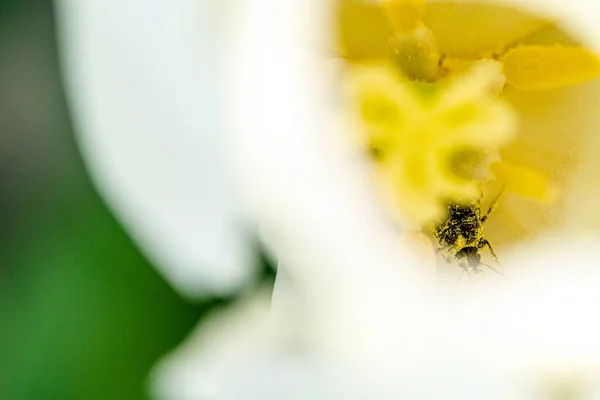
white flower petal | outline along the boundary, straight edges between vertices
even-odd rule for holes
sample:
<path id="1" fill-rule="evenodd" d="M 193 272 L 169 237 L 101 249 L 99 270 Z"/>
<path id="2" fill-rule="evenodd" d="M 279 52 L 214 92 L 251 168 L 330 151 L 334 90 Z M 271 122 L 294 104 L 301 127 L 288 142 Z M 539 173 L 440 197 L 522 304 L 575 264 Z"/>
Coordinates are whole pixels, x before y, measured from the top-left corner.
<path id="1" fill-rule="evenodd" d="M 238 287 L 252 272 L 253 262 L 235 195 L 231 189 L 221 137 L 219 61 L 222 38 L 221 2 L 183 0 L 131 1 L 91 1 L 63 0 L 58 2 L 58 14 L 66 81 L 79 141 L 87 163 L 100 191 L 143 250 L 184 294 L 227 293 Z"/>
<path id="2" fill-rule="evenodd" d="M 299 330 L 303 323 L 292 316 L 281 315 L 274 319 L 270 313 L 268 293 L 264 292 L 225 311 L 209 317 L 192 334 L 184 346 L 163 360 L 153 372 L 149 390 L 154 398 L 165 400 L 229 400 L 246 399 L 277 400 L 284 398 L 294 400 L 322 398 L 323 394 L 333 391 L 332 382 L 321 375 L 326 369 L 319 367 L 314 349 L 306 346 L 306 336 L 294 336 L 294 331 Z"/>
<path id="3" fill-rule="evenodd" d="M 438 299 L 438 308 L 421 314 L 426 323 L 407 324 L 399 332 L 394 325 L 399 322 L 397 311 L 403 309 L 397 298 L 375 303 L 365 303 L 361 291 L 335 308 L 322 307 L 322 318 L 316 314 L 268 312 L 268 298 L 261 296 L 205 321 L 182 348 L 162 362 L 154 372 L 153 395 L 159 400 L 243 400 L 306 399 L 391 399 L 400 398 L 423 399 L 533 399 L 536 391 L 544 390 L 544 381 L 554 379 L 571 379 L 574 371 L 594 383 L 600 379 L 600 326 L 594 317 L 594 307 L 600 300 L 600 294 L 597 289 L 600 284 L 600 242 L 598 238 L 578 239 L 559 236 L 546 238 L 519 250 L 507 262 L 508 270 L 515 273 L 512 281 L 498 281 Z M 309 296 L 294 297 L 288 291 L 282 302 L 287 302 L 287 310 L 316 310 Z M 386 364 L 379 363 L 377 358 L 364 359 L 365 350 L 375 342 L 388 350 Z M 600 395 L 600 385 L 593 383 L 589 388 L 590 399 Z M 333 329 L 329 320 L 340 323 L 340 313 L 350 317 Z M 339 341 L 351 344 L 340 353 Z M 368 322 L 363 317 L 368 314 L 374 316 Z"/>
<path id="4" fill-rule="evenodd" d="M 340 140 L 342 127 L 336 120 L 340 105 L 334 101 L 331 82 L 326 75 L 328 69 L 319 45 L 328 40 L 327 19 L 332 3 L 317 0 L 273 3 L 262 0 L 252 0 L 240 4 L 238 8 L 239 23 L 233 30 L 235 46 L 230 49 L 228 66 L 231 140 L 239 178 L 250 207 L 265 233 L 273 252 L 294 277 L 311 282 L 324 290 L 332 280 L 352 287 L 367 276 L 382 274 L 401 285 L 405 274 L 412 276 L 417 273 L 410 260 L 398 250 L 396 233 L 377 204 L 375 192 L 364 168 L 364 161 Z"/>

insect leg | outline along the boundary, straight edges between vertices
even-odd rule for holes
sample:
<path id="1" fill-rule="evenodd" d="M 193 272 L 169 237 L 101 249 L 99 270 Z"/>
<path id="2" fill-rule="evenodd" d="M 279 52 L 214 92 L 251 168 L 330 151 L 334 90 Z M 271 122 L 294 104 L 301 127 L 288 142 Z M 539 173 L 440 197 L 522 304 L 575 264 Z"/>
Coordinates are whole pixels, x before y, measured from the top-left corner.
<path id="1" fill-rule="evenodd" d="M 472 274 L 471 272 L 466 270 L 467 269 L 463 269 L 466 271 L 469 278 L 469 280 L 472 284 L 473 282 Z"/>
<path id="2" fill-rule="evenodd" d="M 505 278 L 509 280 L 512 280 L 509 278 L 504 274 L 491 266 L 487 264 L 481 263 L 481 265 L 483 265 L 489 268 L 494 272 Z"/>
<path id="3" fill-rule="evenodd" d="M 486 221 L 489 216 L 497 207 L 501 198 L 505 193 L 507 187 L 503 187 L 502 189 L 495 199 L 491 203 L 487 212 L 481 219 L 482 224 Z"/>
<path id="4" fill-rule="evenodd" d="M 489 241 L 485 239 L 481 239 L 480 244 L 481 247 L 487 246 L 489 249 L 492 256 L 497 264 L 499 264 L 498 258 Z"/>

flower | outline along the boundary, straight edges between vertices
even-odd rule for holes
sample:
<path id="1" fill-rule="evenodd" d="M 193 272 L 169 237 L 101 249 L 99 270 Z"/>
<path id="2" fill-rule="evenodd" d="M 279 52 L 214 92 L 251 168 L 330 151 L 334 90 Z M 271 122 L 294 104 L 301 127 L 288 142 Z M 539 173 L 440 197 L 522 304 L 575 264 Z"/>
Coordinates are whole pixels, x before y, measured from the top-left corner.
<path id="1" fill-rule="evenodd" d="M 537 266 L 536 272 L 514 285 L 496 282 L 439 307 L 427 303 L 428 285 L 418 279 L 417 265 L 402 246 L 394 246 L 396 235 L 382 220 L 354 157 L 334 146 L 336 137 L 326 134 L 340 128 L 332 116 L 323 79 L 316 71 L 308 32 L 323 34 L 318 4 L 301 0 L 272 4 L 267 10 L 260 1 L 243 4 L 230 65 L 231 93 L 236 99 L 233 115 L 236 154 L 255 217 L 262 222 L 269 243 L 285 268 L 280 269 L 273 305 L 275 312 L 265 318 L 264 308 L 253 303 L 248 314 L 238 309 L 243 319 L 201 326 L 185 347 L 161 364 L 155 376 L 155 391 L 167 399 L 208 398 L 347 398 L 364 394 L 363 398 L 530 398 L 542 365 L 595 367 L 597 327 L 589 318 L 589 306 L 596 294 L 594 272 L 584 267 L 595 263 L 596 241 L 570 243 L 564 238 L 513 252 L 505 263 L 523 274 L 529 273 L 525 266 Z M 565 264 L 581 265 L 584 270 L 563 268 Z M 243 60 L 244 74 L 238 72 Z"/>
<path id="2" fill-rule="evenodd" d="M 355 158 L 334 147 L 334 139 L 326 133 L 342 128 L 333 120 L 323 79 L 314 69 L 316 63 L 309 50 L 313 42 L 306 32 L 322 34 L 323 21 L 313 7 L 324 2 L 279 2 L 266 9 L 260 1 L 244 3 L 230 66 L 232 92 L 235 96 L 235 149 L 257 219 L 262 221 L 270 244 L 285 268 L 280 269 L 273 305 L 275 312 L 265 322 L 263 312 L 241 313 L 246 323 L 238 322 L 200 327 L 188 345 L 161 364 L 154 379 L 156 392 L 169 399 L 198 398 L 204 396 L 223 399 L 248 398 L 344 398 L 364 394 L 363 398 L 407 397 L 418 398 L 530 398 L 538 370 L 531 362 L 572 366 L 580 363 L 594 366 L 596 328 L 587 315 L 595 291 L 588 271 L 564 269 L 565 264 L 593 265 L 596 242 L 568 242 L 561 237 L 558 243 L 526 247 L 506 260 L 506 264 L 525 273 L 524 265 L 535 264 L 544 269 L 531 274 L 527 284 L 488 286 L 472 295 L 467 293 L 455 311 L 443 306 L 437 312 L 415 293 L 427 293 L 427 286 L 418 280 L 415 265 L 406 252 L 396 252 L 389 246 L 396 241 L 395 233 L 382 223 Z M 233 341 L 238 354 L 212 352 Z M 547 274 L 549 266 L 557 266 L 557 275 Z M 568 286 L 563 285 L 565 277 L 573 278 Z M 586 332 L 582 342 L 576 332 Z M 589 284 L 583 292 L 579 283 Z M 244 75 L 237 67 L 244 64 Z"/>
<path id="3" fill-rule="evenodd" d="M 338 139 L 348 133 L 334 118 L 320 51 L 312 46 L 329 31 L 328 2 L 299 0 L 265 3 L 261 0 L 247 0 L 235 10 L 240 14 L 231 30 L 236 46 L 230 48 L 227 76 L 228 148 L 243 196 L 240 200 L 264 232 L 264 239 L 281 263 L 271 314 L 266 311 L 268 300 L 242 303 L 238 316 L 215 316 L 223 323 L 201 325 L 190 341 L 161 366 L 153 377 L 154 394 L 164 399 L 209 398 L 229 399 L 248 398 L 390 398 L 531 398 L 531 376 L 543 366 L 581 367 L 596 381 L 598 328 L 588 308 L 597 302 L 597 267 L 598 258 L 596 241 L 579 238 L 572 242 L 563 236 L 544 245 L 526 247 L 507 254 L 506 264 L 527 275 L 526 266 L 537 266 L 537 271 L 513 284 L 495 282 L 451 302 L 435 302 L 430 281 L 421 277 L 421 266 L 408 249 L 397 243 L 397 232 L 389 227 L 387 216 L 378 207 L 359 157 Z M 534 96 L 541 104 L 520 93 L 534 112 L 523 116 L 522 124 L 547 131 L 566 118 L 577 132 L 595 125 L 593 115 L 576 113 L 572 103 L 589 107 L 589 97 L 579 97 L 580 87 Z M 594 49 L 600 49 L 600 33 L 585 0 L 536 2 L 541 11 L 558 11 L 577 23 Z M 112 29 L 101 10 L 119 10 L 108 18 L 119 20 L 124 5 L 114 2 L 87 14 L 86 24 L 99 17 L 105 29 Z M 172 22 L 187 21 L 191 13 L 180 7 L 178 13 L 169 14 Z M 162 21 L 164 8 L 155 20 L 135 18 L 128 23 Z M 585 180 L 575 179 L 569 185 L 580 191 Z M 88 117 L 102 125 L 110 113 L 94 119 Z M 152 82 L 164 82 L 165 75 L 159 73 Z M 571 199 L 568 208 L 575 210 L 580 203 Z M 78 40 L 93 40 L 88 36 L 71 35 Z M 61 3 L 75 7 L 86 7 L 75 3 Z M 582 167 L 580 176 L 590 177 Z M 150 9 L 139 3 L 139 11 Z M 177 31 L 177 22 L 168 27 Z"/>

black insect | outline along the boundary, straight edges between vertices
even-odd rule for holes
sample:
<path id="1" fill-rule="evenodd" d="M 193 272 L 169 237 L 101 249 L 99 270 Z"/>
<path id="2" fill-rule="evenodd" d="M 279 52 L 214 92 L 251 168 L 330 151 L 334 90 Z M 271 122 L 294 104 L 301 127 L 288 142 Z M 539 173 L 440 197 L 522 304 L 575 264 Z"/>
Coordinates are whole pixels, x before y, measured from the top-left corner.
<path id="1" fill-rule="evenodd" d="M 485 238 L 483 230 L 484 224 L 492 211 L 496 208 L 502 192 L 491 204 L 486 214 L 482 215 L 479 201 L 473 203 L 469 205 L 462 205 L 451 202 L 448 206 L 448 214 L 445 220 L 435 225 L 433 229 L 433 233 L 437 240 L 440 246 L 438 250 L 444 257 L 449 262 L 455 261 L 469 276 L 483 273 L 481 266 L 485 266 L 499 273 L 492 267 L 481 262 L 481 252 L 485 247 L 489 248 L 490 252 L 496 263 L 498 263 L 497 257 L 489 241 Z"/>

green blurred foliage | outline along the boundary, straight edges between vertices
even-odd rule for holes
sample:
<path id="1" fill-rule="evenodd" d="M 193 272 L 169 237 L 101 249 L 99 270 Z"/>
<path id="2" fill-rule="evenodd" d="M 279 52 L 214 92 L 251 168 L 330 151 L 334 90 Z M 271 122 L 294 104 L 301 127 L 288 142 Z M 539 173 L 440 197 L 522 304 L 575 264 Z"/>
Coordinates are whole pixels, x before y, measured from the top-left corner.
<path id="1" fill-rule="evenodd" d="M 0 336 L 0 400 L 55 399 L 147 399 L 145 384 L 150 369 L 161 356 L 178 345 L 209 308 L 225 302 L 214 298 L 201 304 L 190 304 L 180 298 L 138 251 L 97 195 L 85 172 L 73 138 L 58 70 L 52 4 L 49 0 L 0 1 Z"/>

